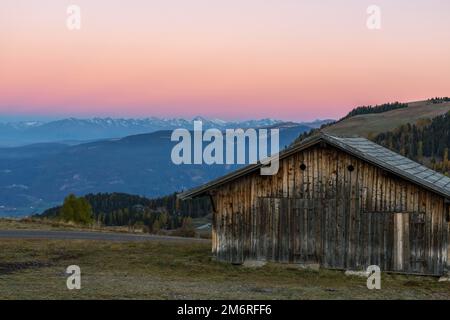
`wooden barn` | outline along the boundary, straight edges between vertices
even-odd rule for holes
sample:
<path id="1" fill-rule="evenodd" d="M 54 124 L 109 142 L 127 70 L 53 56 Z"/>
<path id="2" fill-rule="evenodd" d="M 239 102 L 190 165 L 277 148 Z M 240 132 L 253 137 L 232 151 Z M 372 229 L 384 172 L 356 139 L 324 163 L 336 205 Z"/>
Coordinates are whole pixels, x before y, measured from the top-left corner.
<path id="1" fill-rule="evenodd" d="M 218 260 L 239 264 L 247 260 L 260 260 L 287 263 L 314 263 L 326 268 L 360 270 L 370 265 L 379 265 L 382 271 L 388 271 L 413 274 L 441 275 L 447 273 L 449 225 L 450 178 L 445 176 L 363 138 L 357 137 L 337 137 L 320 133 L 280 153 L 280 165 L 278 173 L 272 176 L 260 175 L 261 164 L 251 165 L 197 188 L 180 194 L 181 199 L 203 196 L 210 196 L 213 209 L 212 251 Z"/>

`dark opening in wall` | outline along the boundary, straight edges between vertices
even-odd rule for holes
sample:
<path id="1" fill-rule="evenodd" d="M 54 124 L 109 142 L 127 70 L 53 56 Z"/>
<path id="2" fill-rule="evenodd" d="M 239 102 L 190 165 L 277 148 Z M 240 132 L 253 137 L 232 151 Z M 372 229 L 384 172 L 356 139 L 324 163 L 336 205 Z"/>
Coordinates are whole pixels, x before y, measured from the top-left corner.
<path id="1" fill-rule="evenodd" d="M 348 167 L 347 167 L 350 172 L 354 171 L 354 166 L 352 165 L 348 165 Z"/>
<path id="2" fill-rule="evenodd" d="M 306 170 L 306 165 L 302 163 L 300 166 L 300 168 L 302 171 Z"/>

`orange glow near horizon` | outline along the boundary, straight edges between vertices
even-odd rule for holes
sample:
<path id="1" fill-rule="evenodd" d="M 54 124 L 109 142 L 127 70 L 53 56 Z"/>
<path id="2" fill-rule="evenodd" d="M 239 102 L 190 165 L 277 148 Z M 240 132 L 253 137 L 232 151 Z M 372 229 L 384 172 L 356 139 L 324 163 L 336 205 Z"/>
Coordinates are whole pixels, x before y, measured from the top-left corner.
<path id="1" fill-rule="evenodd" d="M 381 103 L 391 101 L 411 101 L 450 94 L 450 21 L 446 17 L 450 8 L 449 1 L 430 0 L 396 1 L 380 0 L 378 4 L 382 10 L 382 30 L 372 31 L 366 28 L 366 9 L 372 2 L 363 0 L 348 0 L 345 7 L 331 0 L 315 1 L 236 0 L 220 1 L 192 0 L 140 1 L 86 1 L 36 0 L 32 1 L 4 0 L 0 6 L 0 114 L 28 114 L 84 116 L 97 115 L 138 117 L 145 116 L 190 116 L 201 115 L 226 119 L 271 117 L 289 120 L 309 120 L 317 118 L 337 118 L 356 105 Z M 69 31 L 66 27 L 66 7 L 74 2 L 82 8 L 82 27 L 80 31 Z"/>

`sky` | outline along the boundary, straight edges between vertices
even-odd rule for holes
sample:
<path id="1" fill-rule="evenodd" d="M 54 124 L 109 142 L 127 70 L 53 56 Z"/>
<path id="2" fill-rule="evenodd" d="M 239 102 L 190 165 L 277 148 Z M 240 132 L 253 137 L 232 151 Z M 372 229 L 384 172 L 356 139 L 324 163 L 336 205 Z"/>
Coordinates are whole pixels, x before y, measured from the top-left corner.
<path id="1" fill-rule="evenodd" d="M 235 119 L 275 118 L 286 120 L 305 121 L 321 118 L 340 118 L 355 106 L 397 101 L 405 102 L 450 95 L 450 1 L 443 0 L 204 0 L 2 0 L 0 4 L 0 117 L 38 117 L 45 118 L 73 116 L 80 117 L 101 116 L 124 117 L 193 117 L 199 115 L 212 118 Z M 66 25 L 68 5 L 77 4 L 81 10 L 81 30 L 69 30 Z M 381 29 L 372 30 L 367 27 L 367 7 L 374 4 L 380 7 Z"/>

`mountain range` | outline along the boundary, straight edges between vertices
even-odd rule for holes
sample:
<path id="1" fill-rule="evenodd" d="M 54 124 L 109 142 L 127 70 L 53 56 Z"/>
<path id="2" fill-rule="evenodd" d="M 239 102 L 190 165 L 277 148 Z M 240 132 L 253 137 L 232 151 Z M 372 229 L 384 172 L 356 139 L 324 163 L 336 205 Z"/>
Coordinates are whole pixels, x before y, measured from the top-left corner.
<path id="1" fill-rule="evenodd" d="M 58 204 L 70 193 L 78 195 L 101 192 L 121 192 L 151 197 L 162 196 L 199 185 L 237 168 L 239 165 L 174 165 L 171 160 L 171 151 L 176 142 L 171 141 L 172 130 L 159 130 L 154 132 L 73 144 L 64 142 L 42 142 L 24 146 L 0 148 L 0 215 L 24 215 L 39 212 L 51 206 Z M 289 122 L 283 122 L 272 120 L 260 120 L 234 124 L 240 127 L 259 125 L 264 128 L 280 128 L 280 148 L 290 145 L 299 135 L 312 129 L 312 126 Z M 140 126 L 130 121 L 108 121 L 104 119 L 100 121 L 84 121 L 66 120 L 65 125 L 61 122 L 51 123 L 51 126 L 61 125 L 59 138 L 69 138 L 66 132 L 73 132 L 71 128 L 78 128 L 87 123 L 92 128 L 100 128 L 104 125 L 109 125 L 113 128 L 120 128 L 121 124 L 129 124 L 133 131 Z M 77 138 L 93 138 L 93 131 L 77 133 Z M 33 129 L 49 128 L 49 125 L 32 125 Z M 192 123 L 179 122 L 192 130 Z M 212 126 L 213 122 L 204 123 L 204 129 Z M 126 132 L 110 129 L 117 134 Z M 230 126 L 230 123 L 223 123 L 223 128 Z M 72 133 L 70 139 L 76 138 Z M 176 122 L 170 122 L 173 126 Z M 216 128 L 218 123 L 214 123 Z"/>
<path id="2" fill-rule="evenodd" d="M 61 142 L 67 144 L 76 144 L 82 142 L 113 138 L 121 138 L 126 136 L 153 132 L 165 130 L 172 130 L 177 128 L 192 129 L 194 120 L 198 120 L 202 121 L 204 129 L 215 128 L 222 130 L 229 128 L 252 128 L 269 127 L 279 125 L 286 122 L 273 119 L 267 119 L 240 121 L 226 121 L 218 119 L 207 119 L 200 117 L 196 117 L 190 120 L 181 118 L 166 119 L 154 117 L 140 119 L 102 118 L 81 119 L 75 118 L 70 118 L 46 122 L 38 121 L 28 121 L 0 123 L 0 146 L 19 146 L 29 144 L 47 142 Z M 317 120 L 313 122 L 299 124 L 311 127 L 317 127 L 332 120 Z M 296 122 L 292 125 L 299 125 Z"/>

